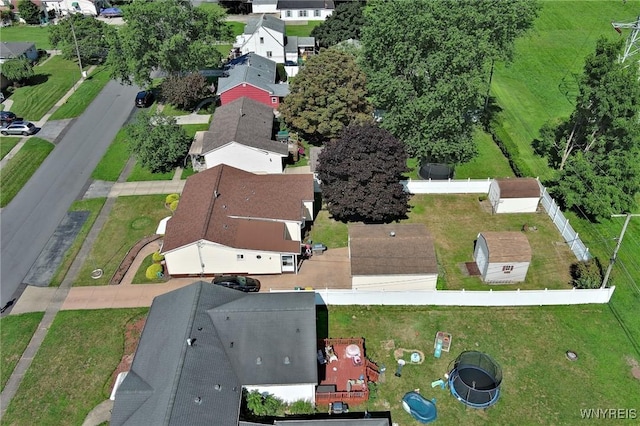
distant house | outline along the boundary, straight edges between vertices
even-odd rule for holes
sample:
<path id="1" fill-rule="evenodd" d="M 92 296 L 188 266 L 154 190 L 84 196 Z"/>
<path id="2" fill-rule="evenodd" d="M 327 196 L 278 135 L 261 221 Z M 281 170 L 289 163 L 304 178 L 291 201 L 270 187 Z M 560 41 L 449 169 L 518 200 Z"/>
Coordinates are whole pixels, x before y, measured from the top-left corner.
<path id="1" fill-rule="evenodd" d="M 273 14 L 277 13 L 277 6 L 278 0 L 252 0 L 251 4 L 252 8 L 252 13 L 255 14 L 271 13 Z"/>
<path id="2" fill-rule="evenodd" d="M 12 59 L 26 58 L 33 62 L 38 59 L 38 53 L 34 42 L 0 42 L 0 64 Z"/>
<path id="3" fill-rule="evenodd" d="M 227 76 L 219 78 L 217 93 L 220 97 L 221 104 L 224 105 L 234 101 L 244 96 L 255 100 L 269 106 L 275 110 L 278 108 L 282 98 L 289 94 L 289 86 L 285 83 L 277 83 L 276 63 L 270 60 L 253 53 L 248 53 L 228 63 Z"/>
<path id="4" fill-rule="evenodd" d="M 524 281 L 532 258 L 532 251 L 527 238 L 522 232 L 483 232 L 478 235 L 474 252 L 474 258 L 479 269 L 482 280 L 488 283 L 511 283 Z"/>
<path id="5" fill-rule="evenodd" d="M 494 179 L 490 185 L 488 197 L 494 213 L 521 213 L 536 212 L 541 194 L 540 186 L 538 180 L 533 178 L 512 178 L 510 179 Z"/>
<path id="6" fill-rule="evenodd" d="M 168 274 L 172 276 L 211 276 L 215 274 L 266 274 L 297 273 L 303 233 L 307 223 L 313 220 L 314 188 L 312 174 L 287 175 L 281 174 L 257 175 L 226 165 L 219 165 L 194 175 L 187 179 L 177 210 L 167 223 L 161 252 L 165 257 Z"/>
<path id="7" fill-rule="evenodd" d="M 423 224 L 398 224 L 368 225 L 356 224 L 349 226 L 349 253 L 351 264 L 352 288 L 360 290 L 432 290 L 436 288 L 438 269 L 433 239 Z"/>
<path id="8" fill-rule="evenodd" d="M 316 20 L 320 20 L 324 21 L 327 17 L 331 15 L 335 9 L 335 5 L 333 0 L 278 0 L 277 4 L 277 8 L 280 13 L 280 18 L 286 21 L 299 20 L 311 21 Z"/>
<path id="9" fill-rule="evenodd" d="M 42 4 L 47 11 L 54 11 L 59 16 L 64 16 L 79 13 L 89 16 L 97 16 L 102 8 L 106 8 L 106 1 L 76 0 L 41 0 Z"/>
<path id="10" fill-rule="evenodd" d="M 226 164 L 253 173 L 282 173 L 284 166 L 284 161 L 289 155 L 288 144 L 273 140 L 274 130 L 274 113 L 272 108 L 250 98 L 243 97 L 217 108 L 208 131 L 197 132 L 189 152 L 194 170 L 200 171 L 214 167 L 221 164 Z"/>
<path id="11" fill-rule="evenodd" d="M 288 402 L 304 400 L 314 403 L 318 374 L 315 305 L 314 292 L 262 293 L 249 294 L 201 281 L 154 298 L 129 372 L 116 390 L 110 425 L 238 425 L 243 388 L 269 393 Z"/>

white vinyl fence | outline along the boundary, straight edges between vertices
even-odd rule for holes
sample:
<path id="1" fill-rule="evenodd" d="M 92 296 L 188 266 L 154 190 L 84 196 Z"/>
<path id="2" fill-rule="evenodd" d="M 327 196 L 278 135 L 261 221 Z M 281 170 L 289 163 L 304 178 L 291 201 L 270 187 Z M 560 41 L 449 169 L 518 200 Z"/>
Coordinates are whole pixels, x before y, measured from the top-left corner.
<path id="1" fill-rule="evenodd" d="M 531 306 L 554 305 L 595 304 L 608 303 L 616 287 L 602 289 L 540 290 L 471 291 L 459 290 L 395 291 L 371 291 L 328 289 L 315 289 L 316 297 L 316 305 L 426 305 L 449 306 Z M 271 290 L 271 292 L 290 292 L 290 290 Z"/>

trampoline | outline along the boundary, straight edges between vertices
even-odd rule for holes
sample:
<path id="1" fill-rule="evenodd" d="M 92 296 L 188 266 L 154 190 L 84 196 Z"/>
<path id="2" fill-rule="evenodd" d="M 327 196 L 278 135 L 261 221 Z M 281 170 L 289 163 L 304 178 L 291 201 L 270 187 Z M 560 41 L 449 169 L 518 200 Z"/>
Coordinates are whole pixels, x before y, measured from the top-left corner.
<path id="1" fill-rule="evenodd" d="M 499 397 L 502 374 L 500 366 L 488 355 L 481 352 L 473 351 L 468 351 L 460 354 L 455 360 L 454 365 L 449 374 L 448 382 L 453 396 L 466 405 L 475 408 L 486 408 L 496 403 Z"/>
<path id="2" fill-rule="evenodd" d="M 454 175 L 454 171 L 453 167 L 446 164 L 438 163 L 422 163 L 422 164 L 417 174 L 423 179 L 428 180 L 444 180 L 453 179 Z"/>

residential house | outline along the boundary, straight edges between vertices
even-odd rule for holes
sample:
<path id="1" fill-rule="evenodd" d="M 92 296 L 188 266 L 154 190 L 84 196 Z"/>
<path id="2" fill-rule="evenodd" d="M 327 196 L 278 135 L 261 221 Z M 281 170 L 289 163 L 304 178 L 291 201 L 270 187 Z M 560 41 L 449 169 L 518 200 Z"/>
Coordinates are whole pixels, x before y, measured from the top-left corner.
<path id="1" fill-rule="evenodd" d="M 214 167 L 221 164 L 226 164 L 248 172 L 257 173 L 282 173 L 284 166 L 284 161 L 289 155 L 288 143 L 273 140 L 274 130 L 274 113 L 271 107 L 247 97 L 241 97 L 216 109 L 208 131 L 197 132 L 189 152 L 194 170 L 201 171 Z"/>
<path id="2" fill-rule="evenodd" d="M 289 92 L 289 84 L 277 82 L 276 63 L 254 53 L 249 53 L 231 61 L 227 66 L 227 76 L 219 78 L 217 92 L 220 97 L 220 104 L 224 105 L 245 96 L 269 106 L 275 110 L 279 105 L 281 101 Z"/>
<path id="3" fill-rule="evenodd" d="M 352 288 L 360 290 L 388 291 L 401 290 L 435 290 L 438 274 L 438 267 L 433 239 L 424 225 L 420 224 L 382 224 L 378 225 L 352 224 L 349 228 L 349 255 L 351 264 Z"/>
<path id="4" fill-rule="evenodd" d="M 252 8 L 252 14 L 258 14 L 269 13 L 273 14 L 277 13 L 277 6 L 278 0 L 252 0 L 251 4 Z"/>
<path id="5" fill-rule="evenodd" d="M 484 282 L 491 283 L 511 283 L 524 281 L 532 258 L 532 251 L 527 238 L 525 234 L 521 232 L 483 232 L 478 235 L 474 251 L 474 258 L 480 272 L 481 277 Z"/>
<path id="6" fill-rule="evenodd" d="M 287 21 L 299 20 L 310 21 L 319 20 L 323 21 L 335 11 L 335 5 L 333 0 L 278 0 L 277 5 L 277 9 L 280 13 L 281 19 Z"/>
<path id="7" fill-rule="evenodd" d="M 165 257 L 167 273 L 172 276 L 211 276 L 215 274 L 266 274 L 297 273 L 301 252 L 303 233 L 306 225 L 313 220 L 314 205 L 313 178 L 311 174 L 290 175 L 278 174 L 257 175 L 223 164 L 190 176 L 187 180 L 176 211 L 167 223 L 161 252 Z"/>
<path id="8" fill-rule="evenodd" d="M 243 389 L 267 392 L 288 402 L 304 400 L 314 403 L 318 375 L 315 306 L 314 292 L 262 293 L 250 294 L 201 281 L 154 298 L 130 370 L 115 392 L 110 425 L 238 425 Z"/>
<path id="9" fill-rule="evenodd" d="M 33 62 L 38 59 L 38 53 L 34 42 L 0 42 L 0 64 L 5 62 L 11 59 L 26 58 Z"/>
<path id="10" fill-rule="evenodd" d="M 536 212 L 541 194 L 541 189 L 538 180 L 533 178 L 508 178 L 506 179 L 494 179 L 490 185 L 488 197 L 494 213 L 521 213 Z"/>

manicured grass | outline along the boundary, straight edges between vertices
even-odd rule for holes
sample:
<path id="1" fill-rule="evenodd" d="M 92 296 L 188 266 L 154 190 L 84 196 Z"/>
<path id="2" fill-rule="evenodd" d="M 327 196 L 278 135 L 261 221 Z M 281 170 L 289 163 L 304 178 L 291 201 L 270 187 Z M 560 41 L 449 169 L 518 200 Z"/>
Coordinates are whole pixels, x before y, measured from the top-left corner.
<path id="1" fill-rule="evenodd" d="M 48 36 L 49 32 L 48 27 L 44 27 L 37 25 L 17 25 L 15 24 L 8 27 L 3 27 L 1 30 L 1 37 L 3 42 L 34 42 L 37 49 L 51 49 L 51 47 Z"/>
<path id="2" fill-rule="evenodd" d="M 91 177 L 97 180 L 116 181 L 122 172 L 130 156 L 127 144 L 128 135 L 125 129 L 120 129 L 103 157 L 94 170 Z"/>
<path id="3" fill-rule="evenodd" d="M 619 38 L 619 34 L 612 29 L 611 22 L 633 22 L 637 17 L 637 10 L 621 1 L 543 1 L 540 16 L 536 21 L 534 27 L 527 35 L 516 42 L 516 51 L 513 63 L 506 67 L 497 63 L 492 83 L 492 92 L 502 110 L 500 117 L 504 133 L 516 143 L 519 148 L 521 157 L 533 173 L 541 177 L 550 177 L 552 173 L 543 159 L 535 155 L 531 148 L 531 141 L 539 136 L 538 131 L 542 124 L 551 119 L 568 116 L 573 109 L 577 92 L 577 82 L 583 71 L 584 58 L 593 51 L 598 37 Z"/>
<path id="4" fill-rule="evenodd" d="M 16 315 L 11 315 L 0 319 L 0 347 L 2 348 L 0 358 L 2 361 L 2 368 L 0 368 L 0 391 L 3 390 L 9 378 L 37 328 L 44 314 L 43 312 L 35 312 Z"/>
<path id="5" fill-rule="evenodd" d="M 455 169 L 455 179 L 465 179 L 469 178 L 473 179 L 513 177 L 514 174 L 507 160 L 502 153 L 489 134 L 478 128 L 475 133 L 474 138 L 478 148 L 478 156 L 471 161 L 462 165 L 458 165 Z"/>
<path id="6" fill-rule="evenodd" d="M 163 114 L 167 116 L 175 116 L 186 115 L 191 114 L 191 111 L 182 110 L 176 107 L 171 104 L 164 104 L 162 111 Z"/>
<path id="7" fill-rule="evenodd" d="M 231 27 L 233 35 L 236 36 L 242 34 L 243 34 L 246 24 L 242 22 L 231 21 L 227 21 L 227 24 Z"/>
<path id="8" fill-rule="evenodd" d="M 71 265 L 83 244 L 85 239 L 92 227 L 106 200 L 106 198 L 91 199 L 75 201 L 68 210 L 71 211 L 89 211 L 90 214 L 75 239 L 72 245 L 65 254 L 63 261 L 58 268 L 49 285 L 52 286 L 59 286 L 64 279 Z"/>
<path id="9" fill-rule="evenodd" d="M 188 124 L 182 125 L 182 127 L 185 131 L 189 137 L 193 138 L 194 137 L 196 132 L 201 131 L 205 131 L 209 129 L 209 124 L 201 123 L 203 124 Z"/>
<path id="10" fill-rule="evenodd" d="M 50 118 L 50 120 L 73 118 L 80 116 L 102 90 L 110 80 L 109 71 L 104 67 L 99 67 L 84 81 L 70 97 Z"/>
<path id="11" fill-rule="evenodd" d="M 300 36 L 305 37 L 309 36 L 314 28 L 322 23 L 324 21 L 308 21 L 308 23 L 304 25 L 294 25 L 286 24 L 285 31 L 287 36 Z"/>
<path id="12" fill-rule="evenodd" d="M 77 82 L 80 77 L 80 73 L 77 64 L 74 62 L 65 60 L 58 55 L 51 58 L 42 65 L 34 67 L 35 76 L 31 80 L 38 83 L 32 83 L 31 85 L 22 87 L 16 89 L 11 97 L 14 102 L 12 109 L 17 115 L 23 117 L 28 120 L 35 121 L 40 120 L 72 87 Z"/>
<path id="13" fill-rule="evenodd" d="M 168 215 L 164 203 L 165 195 L 150 195 L 148 196 L 127 196 L 118 198 L 105 224 L 101 230 L 93 246 L 74 283 L 74 286 L 107 285 L 126 254 L 141 238 L 154 234 L 160 220 Z M 91 271 L 100 267 L 104 272 L 103 277 L 95 280 L 90 278 Z"/>
<path id="14" fill-rule="evenodd" d="M 36 137 L 31 137 L 20 150 L 0 171 L 0 207 L 4 207 L 14 198 L 35 172 L 54 147 L 50 142 Z"/>
<path id="15" fill-rule="evenodd" d="M 640 361 L 605 304 L 580 306 L 497 308 L 386 307 L 350 306 L 329 308 L 329 336 L 334 337 L 364 336 L 367 356 L 378 363 L 387 366 L 385 381 L 378 384 L 377 398 L 369 401 L 366 407 L 353 407 L 352 411 L 375 410 L 390 410 L 394 423 L 405 425 L 418 424 L 402 409 L 401 398 L 406 392 L 417 389 L 428 399 L 437 398 L 438 422 L 448 425 L 566 425 L 581 424 L 580 409 L 614 406 L 638 409 L 638 380 L 631 376 L 631 360 Z M 431 388 L 430 383 L 442 377 L 458 354 L 467 350 L 483 351 L 493 357 L 502 368 L 503 378 L 500 400 L 486 411 L 467 408 L 450 394 L 449 389 Z M 394 376 L 396 361 L 393 351 L 400 348 L 421 350 L 427 357 L 423 364 L 406 364 L 400 378 Z M 434 334 L 440 330 L 453 334 L 451 350 L 437 359 L 433 356 Z M 574 350 L 579 356 L 578 361 L 572 363 L 565 358 L 566 350 Z M 403 357 L 408 362 L 408 354 Z"/>
<path id="16" fill-rule="evenodd" d="M 136 162 L 133 169 L 127 179 L 127 182 L 147 181 L 170 180 L 174 177 L 175 171 L 164 173 L 153 173 L 146 169 Z"/>
<path id="17" fill-rule="evenodd" d="M 183 169 L 181 176 L 181 180 L 184 180 L 198 172 L 194 171 L 192 165 L 189 163 L 186 168 Z"/>
<path id="18" fill-rule="evenodd" d="M 152 280 L 147 279 L 146 275 L 146 269 L 154 263 L 152 257 L 154 255 L 149 255 L 144 259 L 132 280 L 132 284 L 142 284 L 163 283 L 168 280 L 161 278 L 155 278 Z"/>
<path id="19" fill-rule="evenodd" d="M 148 309 L 123 309 L 117 310 L 105 309 L 92 311 L 62 311 L 58 313 L 44 341 L 25 376 L 19 389 L 9 406 L 3 420 L 3 424 L 21 425 L 81 425 L 88 413 L 97 405 L 108 398 L 111 388 L 111 375 L 118 365 L 123 354 L 124 340 L 124 329 L 127 323 L 147 314 Z"/>
<path id="20" fill-rule="evenodd" d="M 321 210 L 317 215 L 312 228 L 309 234 L 309 238 L 316 243 L 323 243 L 329 248 L 335 248 L 346 247 L 348 243 L 348 229 L 346 224 L 336 221 L 332 218 L 327 210 Z"/>
<path id="21" fill-rule="evenodd" d="M 6 137 L 2 136 L 1 138 L 0 136 L 0 159 L 4 158 L 18 143 L 21 139 L 22 138 L 16 137 Z"/>

